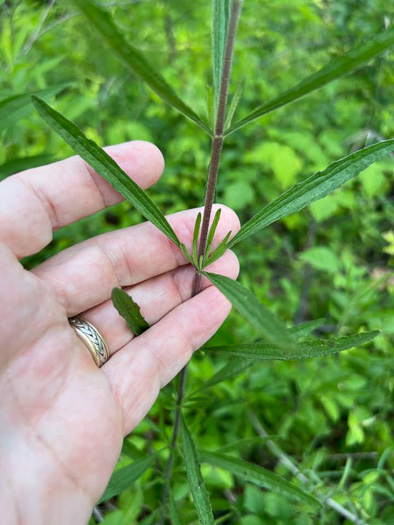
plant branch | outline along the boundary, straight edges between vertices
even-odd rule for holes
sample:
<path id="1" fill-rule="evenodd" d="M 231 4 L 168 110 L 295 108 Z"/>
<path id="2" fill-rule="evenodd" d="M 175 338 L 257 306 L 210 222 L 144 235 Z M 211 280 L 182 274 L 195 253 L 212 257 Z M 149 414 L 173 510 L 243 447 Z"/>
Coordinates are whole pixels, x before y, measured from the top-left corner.
<path id="1" fill-rule="evenodd" d="M 294 461 L 286 454 L 282 451 L 280 447 L 268 438 L 265 443 L 272 454 L 277 457 L 280 462 L 296 477 L 304 484 L 308 484 L 309 485 L 315 481 L 320 483 L 320 479 L 315 475 L 317 479 L 311 480 L 304 474 L 301 471 Z M 365 525 L 365 521 L 359 518 L 354 514 L 331 498 L 325 496 L 321 492 L 316 494 L 330 507 L 344 518 L 357 525 Z M 267 439 L 268 435 L 261 423 L 253 411 L 248 411 L 249 418 L 258 435 Z"/>
<path id="2" fill-rule="evenodd" d="M 231 8 L 231 13 L 224 55 L 223 67 L 218 102 L 218 106 L 216 118 L 215 131 L 212 141 L 210 163 L 206 187 L 204 208 L 198 252 L 198 260 L 204 255 L 206 247 L 213 202 L 215 197 L 216 185 L 224 137 L 223 136 L 229 85 L 231 73 L 232 59 L 237 28 L 242 5 L 242 0 L 233 0 Z M 170 481 L 174 459 L 175 450 L 180 426 L 182 404 L 185 390 L 185 386 L 187 366 L 185 366 L 180 373 L 180 383 L 178 393 L 174 425 L 170 449 L 170 454 L 166 465 L 164 477 L 164 485 L 162 499 L 162 511 L 159 525 L 164 524 L 164 510 L 166 506 L 169 494 Z M 192 291 L 192 297 L 198 294 L 201 290 L 201 277 L 200 273 L 196 273 Z"/>
<path id="3" fill-rule="evenodd" d="M 92 514 L 95 518 L 98 523 L 100 523 L 104 521 L 104 518 L 99 509 L 98 506 L 95 506 L 93 509 Z"/>

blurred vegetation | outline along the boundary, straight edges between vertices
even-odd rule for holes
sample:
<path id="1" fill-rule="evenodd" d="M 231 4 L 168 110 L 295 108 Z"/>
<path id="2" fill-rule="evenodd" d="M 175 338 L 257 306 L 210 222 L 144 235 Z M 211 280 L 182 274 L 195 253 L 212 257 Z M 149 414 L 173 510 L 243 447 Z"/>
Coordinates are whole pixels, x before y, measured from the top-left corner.
<path id="1" fill-rule="evenodd" d="M 310 490 L 332 498 L 370 525 L 394 524 L 394 453 L 393 448 L 394 232 L 394 166 L 392 157 L 371 166 L 356 180 L 301 213 L 290 216 L 242 245 L 237 251 L 242 269 L 240 280 L 290 324 L 326 317 L 319 335 L 354 333 L 361 330 L 382 329 L 382 335 L 372 344 L 336 356 L 296 362 L 255 364 L 236 377 L 187 398 L 188 421 L 200 447 L 213 450 L 235 445 L 227 451 L 277 472 L 298 483 L 271 452 L 265 439 L 258 441 L 259 423 L 310 480 Z M 209 142 L 195 126 L 166 106 L 126 70 L 66 2 L 0 0 L 0 99 L 55 87 L 47 99 L 102 146 L 135 139 L 153 140 L 163 151 L 167 165 L 161 181 L 149 192 L 166 213 L 201 205 L 209 155 Z M 230 136 L 225 147 L 219 182 L 218 201 L 235 208 L 243 223 L 286 188 L 346 154 L 378 140 L 394 137 L 394 53 L 389 51 L 352 74 Z M 244 82 L 244 94 L 236 116 L 243 117 L 260 102 L 291 86 L 339 54 L 393 24 L 394 4 L 383 0 L 282 0 L 275 2 L 246 0 L 240 25 L 234 67 L 232 92 Z M 187 102 L 197 111 L 206 114 L 211 75 L 210 56 L 210 2 L 111 0 L 102 4 L 111 8 L 118 25 L 130 41 L 141 48 Z M 350 524 L 328 506 L 316 513 L 237 479 L 225 471 L 204 465 L 203 472 L 219 524 Z M 42 121 L 30 105 L 18 116 L 18 120 L 0 128 L 0 177 L 69 156 L 71 151 Z M 118 498 L 99 507 L 106 525 L 156 522 L 152 511 L 160 505 L 162 480 L 150 470 Z M 165 388 L 149 415 L 128 439 L 120 464 L 166 445 L 170 436 L 177 381 Z M 82 239 L 141 221 L 128 204 L 123 203 L 55 233 L 53 242 L 41 253 L 24 261 L 28 268 Z M 198 352 L 190 364 L 187 393 L 194 392 L 231 359 Z M 173 493 L 186 524 L 197 522 L 181 460 L 177 459 L 172 481 Z M 217 344 L 254 339 L 257 334 L 233 313 L 214 339 Z"/>

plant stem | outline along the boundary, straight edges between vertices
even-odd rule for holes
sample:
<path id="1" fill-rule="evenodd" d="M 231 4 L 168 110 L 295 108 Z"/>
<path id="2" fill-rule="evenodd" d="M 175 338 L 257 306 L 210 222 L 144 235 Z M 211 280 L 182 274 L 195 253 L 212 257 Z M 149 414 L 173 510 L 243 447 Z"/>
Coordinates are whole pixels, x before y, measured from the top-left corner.
<path id="1" fill-rule="evenodd" d="M 184 397 L 187 365 L 180 371 L 180 380 L 178 392 L 174 424 L 170 447 L 170 453 L 165 467 L 164 478 L 165 481 L 162 496 L 162 509 L 159 524 L 160 525 L 164 524 L 164 510 L 168 500 L 170 485 L 170 481 L 174 459 L 174 454 L 180 427 L 182 402 Z"/>
<path id="2" fill-rule="evenodd" d="M 224 137 L 224 127 L 231 70 L 235 39 L 242 3 L 240 0 L 234 0 L 232 4 L 231 13 L 224 55 L 223 68 L 219 93 L 218 104 L 214 136 L 212 140 L 211 151 L 211 160 L 209 168 L 205 197 L 204 208 L 198 254 L 198 259 L 204 255 L 206 246 L 213 203 L 214 202 L 217 179 Z M 196 273 L 194 285 L 194 290 L 195 294 L 199 293 L 201 285 L 201 275 Z"/>
<path id="3" fill-rule="evenodd" d="M 218 105 L 214 135 L 212 139 L 211 152 L 211 157 L 206 187 L 204 208 L 198 252 L 198 259 L 204 255 L 206 246 L 213 203 L 214 202 L 217 179 L 224 137 L 223 135 L 230 78 L 235 38 L 242 5 L 242 0 L 233 0 L 231 8 L 231 13 L 224 54 L 223 68 L 219 92 Z M 182 370 L 180 374 L 180 381 L 177 399 L 175 418 L 170 448 L 170 454 L 166 465 L 164 477 L 164 485 L 162 499 L 162 512 L 159 525 L 164 524 L 164 510 L 168 500 L 171 474 L 174 460 L 174 456 L 180 425 L 182 404 L 185 390 L 187 364 Z M 192 292 L 192 298 L 201 291 L 201 275 L 196 272 Z"/>

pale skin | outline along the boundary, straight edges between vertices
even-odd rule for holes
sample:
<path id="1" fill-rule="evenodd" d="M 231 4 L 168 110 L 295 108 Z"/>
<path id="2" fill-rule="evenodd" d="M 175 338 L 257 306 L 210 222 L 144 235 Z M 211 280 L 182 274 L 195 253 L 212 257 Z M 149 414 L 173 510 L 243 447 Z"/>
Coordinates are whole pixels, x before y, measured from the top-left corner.
<path id="1" fill-rule="evenodd" d="M 21 258 L 38 252 L 50 242 L 54 230 L 94 213 L 121 200 L 121 196 L 77 156 L 60 162 L 13 176 L 0 183 L 0 494 L 2 521 L 8 524 L 83 524 L 88 522 L 94 505 L 103 493 L 117 461 L 124 436 L 130 433 L 147 413 L 156 399 L 161 388 L 169 382 L 189 360 L 193 352 L 213 335 L 228 315 L 231 306 L 222 294 L 205 280 L 200 294 L 191 298 L 194 271 L 176 247 L 156 227 L 146 223 L 95 237 L 63 251 L 31 271 L 26 271 L 19 262 Z M 145 142 L 136 141 L 111 147 L 106 150 L 141 187 L 148 188 L 161 176 L 164 166 L 163 158 L 157 147 Z M 98 327 L 108 344 L 112 358 L 99 370 L 86 347 L 69 325 L 68 317 L 78 314 Z M 135 338 L 110 302 L 110 293 L 115 286 L 124 288 L 141 307 L 142 313 L 152 327 L 141 336 Z M 170 216 L 169 220 L 180 239 L 190 248 L 194 223 L 198 210 L 190 210 Z M 215 236 L 218 243 L 230 229 L 235 233 L 240 226 L 235 213 L 222 205 L 222 216 Z M 229 250 L 210 270 L 235 278 L 238 273 L 238 260 Z"/>

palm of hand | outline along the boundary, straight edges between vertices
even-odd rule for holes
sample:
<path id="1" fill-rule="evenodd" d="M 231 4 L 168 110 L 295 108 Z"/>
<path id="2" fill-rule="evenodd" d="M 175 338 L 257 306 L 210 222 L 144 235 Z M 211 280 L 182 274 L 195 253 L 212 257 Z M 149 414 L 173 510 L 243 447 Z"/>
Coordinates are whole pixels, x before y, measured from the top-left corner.
<path id="1" fill-rule="evenodd" d="M 8 524 L 18 521 L 32 523 L 72 523 L 87 520 L 93 506 L 104 490 L 118 457 L 123 439 L 146 414 L 163 386 L 185 365 L 194 350 L 203 344 L 217 329 L 228 313 L 230 305 L 220 293 L 205 281 L 203 293 L 189 300 L 194 271 L 164 236 L 148 223 L 91 239 L 59 254 L 30 272 L 23 269 L 18 259 L 44 247 L 50 239 L 49 231 L 119 201 L 121 197 L 76 157 L 60 163 L 12 177 L 0 184 L 0 216 L 5 227 L 0 234 L 0 305 L 0 391 L 2 402 L 0 441 L 1 468 L 0 491 L 13 504 L 8 504 Z M 157 179 L 163 168 L 162 158 L 157 149 L 147 143 L 135 142 L 110 148 L 111 155 L 145 188 Z M 152 327 L 140 337 L 134 338 L 114 309 L 109 298 L 113 286 L 120 286 L 132 293 Z M 97 368 L 88 351 L 68 323 L 68 316 L 80 314 L 99 328 L 109 345 L 112 357 L 101 369 Z M 182 242 L 190 246 L 197 210 L 174 215 L 171 222 Z M 216 265 L 215 271 L 235 276 L 238 270 L 236 257 L 229 251 Z M 216 234 L 219 240 L 229 230 L 237 230 L 238 220 L 226 209 Z M 75 196 L 69 189 L 79 188 Z"/>
<path id="2" fill-rule="evenodd" d="M 6 460 L 3 466 L 11 491 L 13 486 L 19 487 L 27 472 L 21 463 L 21 459 L 29 464 L 29 477 L 51 487 L 58 487 L 61 480 L 62 489 L 71 495 L 79 492 L 88 507 L 93 505 L 103 491 L 119 454 L 124 431 L 121 410 L 114 396 L 107 376 L 98 369 L 86 349 L 69 326 L 65 309 L 48 285 L 34 275 L 20 268 L 19 264 L 10 264 L 7 269 L 7 282 L 2 284 L 1 289 L 9 288 L 10 293 L 3 296 L 9 299 L 2 301 L 4 308 L 1 325 L 8 320 L 12 320 L 0 331 L 7 334 L 1 345 L 7 351 L 2 356 L 2 365 L 5 369 L 2 380 L 3 428 L 7 428 L 8 438 L 13 437 L 6 444 L 3 456 Z M 25 494 L 18 494 L 18 500 L 29 501 L 30 482 Z M 7 259 L 11 254 L 2 253 L 1 260 Z M 21 304 L 26 313 L 21 317 Z M 58 505 L 53 511 L 59 512 Z"/>

